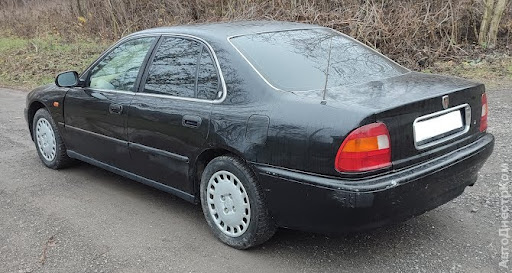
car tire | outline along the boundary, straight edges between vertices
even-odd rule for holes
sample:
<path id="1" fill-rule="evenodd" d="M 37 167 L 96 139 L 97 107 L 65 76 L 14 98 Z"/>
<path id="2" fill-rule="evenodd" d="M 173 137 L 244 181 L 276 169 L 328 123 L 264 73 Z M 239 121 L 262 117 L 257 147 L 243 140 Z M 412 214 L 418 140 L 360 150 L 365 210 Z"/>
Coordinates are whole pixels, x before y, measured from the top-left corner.
<path id="1" fill-rule="evenodd" d="M 54 169 L 60 169 L 70 165 L 75 161 L 68 157 L 66 148 L 55 123 L 49 112 L 46 109 L 42 108 L 37 110 L 34 116 L 32 125 L 33 139 L 35 143 L 37 152 L 42 162 L 48 167 Z"/>
<path id="2" fill-rule="evenodd" d="M 231 156 L 220 156 L 209 162 L 204 171 L 201 178 L 200 189 L 200 195 L 203 212 L 207 222 L 214 235 L 222 242 L 232 247 L 239 249 L 245 249 L 256 246 L 266 241 L 272 237 L 276 231 L 276 227 L 267 209 L 262 191 L 253 172 L 248 168 L 242 160 Z"/>

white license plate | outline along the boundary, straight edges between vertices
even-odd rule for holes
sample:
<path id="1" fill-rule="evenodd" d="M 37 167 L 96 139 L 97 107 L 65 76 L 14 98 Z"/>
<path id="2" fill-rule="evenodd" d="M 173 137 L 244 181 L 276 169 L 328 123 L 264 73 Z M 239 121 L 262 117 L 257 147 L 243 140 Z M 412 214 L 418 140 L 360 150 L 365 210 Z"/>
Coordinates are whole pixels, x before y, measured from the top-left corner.
<path id="1" fill-rule="evenodd" d="M 439 116 L 424 120 L 418 121 L 413 124 L 416 143 L 424 141 L 449 132 L 463 127 L 463 122 L 460 110 L 456 110 Z"/>

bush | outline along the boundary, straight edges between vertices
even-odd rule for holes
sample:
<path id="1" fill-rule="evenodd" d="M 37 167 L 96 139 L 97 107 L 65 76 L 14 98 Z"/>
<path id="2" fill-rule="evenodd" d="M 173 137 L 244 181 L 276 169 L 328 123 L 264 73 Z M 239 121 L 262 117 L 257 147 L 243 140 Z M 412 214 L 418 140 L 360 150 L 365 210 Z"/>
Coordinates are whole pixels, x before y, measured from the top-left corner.
<path id="1" fill-rule="evenodd" d="M 483 7 L 480 0 L 408 0 L 398 1 L 376 0 L 369 1 L 357 0 L 274 0 L 270 1 L 254 0 L 198 0 L 192 1 L 162 0 L 5 0 L 0 5 L 0 26 L 19 36 L 32 37 L 46 33 L 50 33 L 70 39 L 98 36 L 104 40 L 113 40 L 138 30 L 157 26 L 216 21 L 255 19 L 295 21 L 317 24 L 334 28 L 348 34 L 381 51 L 395 60 L 412 68 L 419 68 L 428 66 L 437 60 L 450 59 L 476 54 L 483 49 L 477 46 L 479 25 L 481 20 Z M 512 28 L 511 12 L 509 6 L 500 25 L 498 48 L 508 50 L 509 38 Z"/>

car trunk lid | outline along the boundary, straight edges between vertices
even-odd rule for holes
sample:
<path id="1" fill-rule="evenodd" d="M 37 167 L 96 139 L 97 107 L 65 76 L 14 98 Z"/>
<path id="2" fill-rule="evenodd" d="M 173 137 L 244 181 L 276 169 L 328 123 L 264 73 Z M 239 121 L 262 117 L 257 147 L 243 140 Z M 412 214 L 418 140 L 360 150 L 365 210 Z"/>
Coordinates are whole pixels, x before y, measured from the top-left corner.
<path id="1" fill-rule="evenodd" d="M 417 163 L 450 151 L 462 146 L 472 141 L 480 135 L 479 126 L 481 111 L 481 95 L 484 91 L 484 85 L 467 80 L 453 77 L 412 72 L 398 76 L 354 86 L 330 88 L 326 91 L 325 98 L 326 104 L 332 107 L 356 107 L 367 110 L 368 116 L 373 116 L 373 120 L 385 123 L 389 130 L 391 140 L 392 160 L 395 169 Z M 322 91 L 295 93 L 301 96 L 322 99 Z"/>

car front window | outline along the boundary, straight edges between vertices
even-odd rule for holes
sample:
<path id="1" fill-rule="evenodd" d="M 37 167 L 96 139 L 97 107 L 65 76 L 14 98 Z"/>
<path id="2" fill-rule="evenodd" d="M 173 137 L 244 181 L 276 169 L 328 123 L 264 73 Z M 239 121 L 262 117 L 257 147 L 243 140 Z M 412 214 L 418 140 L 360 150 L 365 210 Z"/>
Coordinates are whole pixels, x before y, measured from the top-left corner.
<path id="1" fill-rule="evenodd" d="M 362 83 L 399 75 L 409 71 L 380 54 L 351 39 L 332 30 L 324 28 L 293 30 L 244 35 L 229 39 L 232 43 L 265 79 L 273 86 L 282 90 L 295 91 L 322 90 L 326 84 L 326 77 L 328 73 L 327 87 L 351 85 Z"/>
<path id="2" fill-rule="evenodd" d="M 154 37 L 148 37 L 146 38 L 141 38 L 128 41 L 118 46 L 105 56 L 92 70 L 90 76 L 90 87 L 100 89 L 113 90 L 134 91 L 134 85 L 138 75 L 141 66 L 151 46 L 155 39 Z"/>

